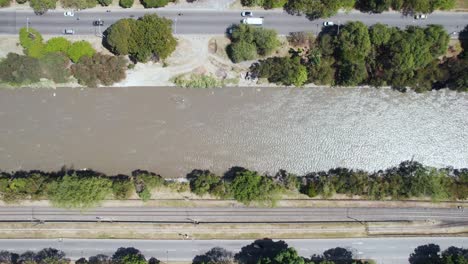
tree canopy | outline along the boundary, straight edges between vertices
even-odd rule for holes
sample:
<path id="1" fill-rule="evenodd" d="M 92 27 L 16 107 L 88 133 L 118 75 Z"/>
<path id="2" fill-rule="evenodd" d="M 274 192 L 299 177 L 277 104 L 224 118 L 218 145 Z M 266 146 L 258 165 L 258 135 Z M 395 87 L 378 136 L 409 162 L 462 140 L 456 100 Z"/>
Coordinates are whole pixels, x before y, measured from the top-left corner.
<path id="1" fill-rule="evenodd" d="M 176 39 L 172 36 L 172 21 L 168 19 L 159 17 L 156 14 L 146 15 L 137 20 L 129 19 L 122 19 L 118 21 L 106 30 L 104 43 L 109 47 L 110 51 L 118 55 L 129 55 L 137 61 L 145 62 L 151 59 L 156 60 L 165 59 L 175 50 L 177 43 Z"/>

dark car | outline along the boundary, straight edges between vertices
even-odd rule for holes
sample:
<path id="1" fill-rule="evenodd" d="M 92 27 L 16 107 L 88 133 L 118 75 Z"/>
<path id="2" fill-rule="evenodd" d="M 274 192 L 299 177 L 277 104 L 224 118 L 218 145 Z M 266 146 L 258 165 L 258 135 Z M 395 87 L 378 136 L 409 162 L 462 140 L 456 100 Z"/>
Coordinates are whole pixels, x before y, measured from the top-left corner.
<path id="1" fill-rule="evenodd" d="M 103 26 L 104 25 L 104 21 L 100 20 L 96 20 L 98 21 L 93 21 L 93 25 L 96 26 Z"/>

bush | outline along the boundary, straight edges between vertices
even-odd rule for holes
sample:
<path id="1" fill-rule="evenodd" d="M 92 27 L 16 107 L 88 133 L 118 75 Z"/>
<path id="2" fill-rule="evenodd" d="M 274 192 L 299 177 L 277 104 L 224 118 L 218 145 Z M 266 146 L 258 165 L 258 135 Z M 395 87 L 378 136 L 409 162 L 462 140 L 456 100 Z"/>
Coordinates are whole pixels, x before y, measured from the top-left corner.
<path id="1" fill-rule="evenodd" d="M 113 1 L 111 0 L 98 0 L 98 3 L 102 6 L 110 6 L 108 5 L 112 4 Z"/>
<path id="2" fill-rule="evenodd" d="M 154 60 L 165 59 L 175 50 L 177 43 L 176 39 L 172 36 L 172 21 L 168 19 L 159 17 L 155 14 L 146 15 L 136 21 L 131 19 L 122 19 L 118 21 L 106 30 L 104 41 L 109 50 L 118 55 L 130 55 L 134 60 L 144 62 L 151 59 Z"/>
<path id="3" fill-rule="evenodd" d="M 62 5 L 62 7 L 68 8 L 81 9 L 92 8 L 96 6 L 97 5 L 97 1 L 95 0 L 60 0 Z"/>
<path id="4" fill-rule="evenodd" d="M 11 2 L 11 0 L 0 0 L 0 7 L 6 7 L 10 6 Z"/>
<path id="5" fill-rule="evenodd" d="M 135 187 L 135 190 L 139 196 L 143 201 L 148 201 L 151 197 L 151 192 L 153 189 L 164 185 L 165 181 L 161 176 L 154 173 L 142 170 L 137 170 L 132 172 L 132 175 Z"/>
<path id="6" fill-rule="evenodd" d="M 20 29 L 19 35 L 20 45 L 26 50 L 37 43 L 41 43 L 43 42 L 43 38 L 41 34 L 36 30 L 32 28 L 26 29 L 28 28 L 24 27 Z"/>
<path id="7" fill-rule="evenodd" d="M 193 175 L 193 179 L 191 179 L 190 184 L 190 188 L 192 192 L 200 196 L 210 193 L 211 195 L 214 191 L 214 190 L 218 188 L 218 186 L 223 184 L 220 177 L 208 171 L 203 171 L 195 175 Z"/>
<path id="8" fill-rule="evenodd" d="M 100 177 L 82 177 L 75 174 L 68 175 L 68 174 L 61 179 L 51 184 L 48 191 L 49 198 L 55 206 L 67 208 L 88 208 L 99 205 L 108 195 L 112 193 L 112 183 L 108 178 Z"/>
<path id="9" fill-rule="evenodd" d="M 141 0 L 141 2 L 145 8 L 157 8 L 166 6 L 169 2 L 173 2 L 170 0 Z"/>
<path id="10" fill-rule="evenodd" d="M 255 59 L 258 55 L 265 56 L 270 54 L 278 47 L 280 43 L 278 40 L 276 31 L 262 28 L 259 28 L 243 24 L 241 24 L 232 28 L 231 41 L 233 42 L 227 48 L 227 52 L 231 60 L 236 63 L 242 61 Z"/>
<path id="11" fill-rule="evenodd" d="M 271 178 L 264 176 L 259 175 L 257 172 L 251 171 L 244 171 L 237 174 L 234 179 L 230 185 L 230 191 L 235 199 L 247 205 L 254 201 L 257 202 L 263 202 L 270 203 L 274 204 L 274 202 L 277 198 L 276 196 L 280 190 L 277 185 L 273 182 Z"/>
<path id="12" fill-rule="evenodd" d="M 129 8 L 133 6 L 134 2 L 134 0 L 119 0 L 119 5 L 124 8 Z"/>
<path id="13" fill-rule="evenodd" d="M 174 82 L 177 86 L 187 88 L 210 88 L 221 87 L 223 86 L 223 82 L 218 80 L 214 77 L 211 75 L 206 75 L 192 74 L 188 76 L 189 77 L 183 75 L 179 76 L 174 79 Z"/>
<path id="14" fill-rule="evenodd" d="M 15 1 L 19 4 L 24 4 L 29 0 L 17 0 Z"/>
<path id="15" fill-rule="evenodd" d="M 41 71 L 40 67 L 39 62 L 36 58 L 29 57 L 12 53 L 8 53 L 6 58 L 0 62 L 0 80 L 14 85 L 21 84 L 27 84 L 34 83 L 39 81 L 41 77 Z"/>
<path id="16" fill-rule="evenodd" d="M 123 200 L 128 199 L 131 195 L 134 190 L 134 186 L 130 178 L 125 176 L 120 176 L 122 177 L 117 177 L 113 179 L 112 184 L 112 191 L 113 195 L 116 199 Z"/>
<path id="17" fill-rule="evenodd" d="M 74 62 L 78 62 L 81 58 L 85 56 L 91 58 L 96 52 L 89 42 L 82 40 L 84 41 L 81 41 L 73 42 L 67 52 L 68 57 Z"/>
<path id="18" fill-rule="evenodd" d="M 33 9 L 35 13 L 40 15 L 45 13 L 47 10 L 56 8 L 56 4 L 57 0 L 30 0 L 30 5 Z"/>
<path id="19" fill-rule="evenodd" d="M 63 37 L 56 37 L 49 39 L 46 43 L 45 47 L 45 51 L 46 53 L 55 52 L 61 52 L 66 55 L 71 45 L 71 42 L 65 38 Z"/>
<path id="20" fill-rule="evenodd" d="M 260 61 L 258 64 L 254 64 L 251 69 L 252 75 L 263 78 L 267 78 L 271 82 L 279 84 L 288 85 L 302 86 L 308 79 L 306 66 L 301 65 L 299 57 L 290 58 L 288 57 L 275 57 Z"/>
<path id="21" fill-rule="evenodd" d="M 109 86 L 116 82 L 123 80 L 126 76 L 126 67 L 127 61 L 123 57 L 119 57 L 96 53 L 91 58 L 87 56 L 82 57 L 76 64 L 72 65 L 72 72 L 73 74 L 80 84 L 85 85 L 89 87 L 96 87 L 99 85 L 105 85 Z"/>
<path id="22" fill-rule="evenodd" d="M 60 53 L 48 53 L 38 61 L 41 69 L 42 75 L 41 77 L 46 78 L 55 82 L 56 83 L 66 83 L 71 75 L 69 67 L 70 62 L 68 58 L 64 54 Z"/>

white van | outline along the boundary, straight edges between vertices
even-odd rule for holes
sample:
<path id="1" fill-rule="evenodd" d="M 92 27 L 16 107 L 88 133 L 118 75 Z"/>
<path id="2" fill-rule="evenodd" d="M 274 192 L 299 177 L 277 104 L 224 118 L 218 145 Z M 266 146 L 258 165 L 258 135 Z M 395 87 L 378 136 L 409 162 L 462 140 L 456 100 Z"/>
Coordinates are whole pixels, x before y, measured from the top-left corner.
<path id="1" fill-rule="evenodd" d="M 253 25 L 262 25 L 263 23 L 263 18 L 246 18 L 242 20 L 243 25 L 244 24 Z"/>

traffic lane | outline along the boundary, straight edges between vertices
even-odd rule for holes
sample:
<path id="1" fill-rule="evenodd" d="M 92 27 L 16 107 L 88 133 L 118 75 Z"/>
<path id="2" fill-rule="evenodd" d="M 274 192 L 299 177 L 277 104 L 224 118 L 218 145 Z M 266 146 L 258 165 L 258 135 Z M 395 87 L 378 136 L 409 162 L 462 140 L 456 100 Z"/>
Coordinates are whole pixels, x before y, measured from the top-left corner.
<path id="1" fill-rule="evenodd" d="M 329 221 L 398 221 L 429 220 L 452 222 L 468 222 L 468 211 L 453 209 L 410 209 L 360 208 L 277 208 L 273 209 L 255 208 L 189 208 L 149 208 L 145 207 L 101 208 L 87 211 L 69 210 L 45 207 L 5 207 L 0 209 L 0 221 L 28 221 L 32 220 L 53 221 L 128 221 L 185 222 L 189 223 L 194 220 L 200 222 L 306 222 Z"/>
<path id="2" fill-rule="evenodd" d="M 195 256 L 203 253 L 214 247 L 221 247 L 235 253 L 240 251 L 242 247 L 251 244 L 254 240 L 153 240 L 91 239 L 0 239 L 0 249 L 7 250 L 19 253 L 29 250 L 37 251 L 47 247 L 53 247 L 64 251 L 69 258 L 75 260 L 81 257 L 87 257 L 99 254 L 104 254 L 110 256 L 120 247 L 134 247 L 138 249 L 148 258 L 155 257 L 161 260 L 180 261 L 190 261 Z M 379 263 L 407 263 L 409 255 L 418 246 L 430 243 L 438 244 L 443 251 L 450 246 L 463 247 L 468 247 L 468 239 L 461 237 L 422 237 L 400 238 L 386 237 L 384 238 L 322 239 L 287 239 L 283 240 L 290 246 L 296 248 L 299 254 L 304 257 L 309 257 L 314 254 L 321 254 L 328 249 L 338 247 L 348 248 L 354 253 L 356 257 L 376 259 Z"/>

